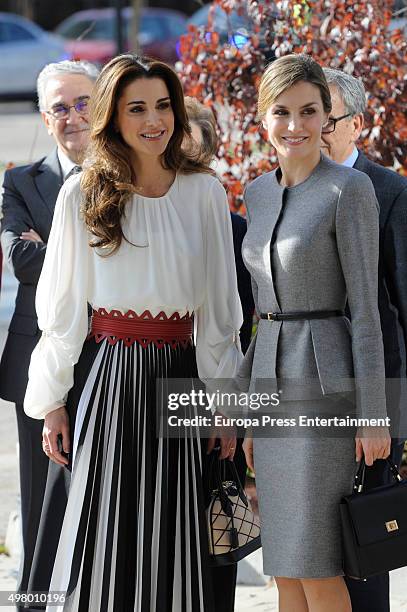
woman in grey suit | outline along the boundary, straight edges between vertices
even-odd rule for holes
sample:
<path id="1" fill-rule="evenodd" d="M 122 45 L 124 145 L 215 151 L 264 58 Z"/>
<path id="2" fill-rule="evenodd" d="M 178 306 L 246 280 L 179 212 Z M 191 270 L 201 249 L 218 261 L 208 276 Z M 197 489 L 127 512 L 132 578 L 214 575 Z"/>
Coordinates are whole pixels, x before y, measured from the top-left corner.
<path id="1" fill-rule="evenodd" d="M 299 415 L 344 416 L 353 408 L 358 418 L 385 418 L 384 369 L 382 339 L 377 303 L 378 211 L 373 186 L 366 175 L 328 160 L 320 154 L 321 131 L 331 109 L 329 90 L 320 66 L 307 55 L 290 55 L 278 59 L 268 67 L 262 78 L 259 89 L 258 112 L 278 157 L 279 168 L 256 179 L 246 188 L 245 199 L 249 227 L 243 245 L 243 257 L 252 277 L 256 307 L 260 320 L 257 334 L 248 351 L 241 373 L 249 372 L 252 390 L 279 380 L 282 392 L 279 412 L 298 419 Z M 245 439 L 246 460 L 253 466 L 253 445 L 259 501 L 265 573 L 275 576 L 279 590 L 280 612 L 322 611 L 349 612 L 352 608 L 343 578 L 340 537 L 339 498 L 351 491 L 355 467 L 355 433 L 357 461 L 364 455 L 367 464 L 388 456 L 390 448 L 388 429 L 384 427 L 368 427 L 348 435 L 328 435 L 323 427 L 306 430 L 301 436 L 296 427 L 279 432 L 280 437 Z M 351 312 L 351 323 L 342 315 L 347 301 Z"/>

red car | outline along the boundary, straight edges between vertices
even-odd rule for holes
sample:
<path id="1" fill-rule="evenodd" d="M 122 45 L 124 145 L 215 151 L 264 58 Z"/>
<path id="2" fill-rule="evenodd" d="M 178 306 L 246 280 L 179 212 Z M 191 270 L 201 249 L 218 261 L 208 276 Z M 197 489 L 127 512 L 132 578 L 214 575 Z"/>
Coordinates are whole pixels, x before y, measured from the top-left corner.
<path id="1" fill-rule="evenodd" d="M 55 32 L 66 40 L 66 47 L 73 59 L 85 59 L 101 66 L 117 54 L 116 31 L 116 11 L 112 8 L 94 9 L 76 12 L 65 20 L 56 28 Z M 138 39 L 141 53 L 161 60 L 173 65 L 178 59 L 177 45 L 180 35 L 187 31 L 187 18 L 183 13 L 169 9 L 145 8 L 141 12 L 141 16 Z M 125 51 L 133 50 L 130 42 L 131 24 L 133 11 L 131 7 L 122 8 L 122 25 Z"/>

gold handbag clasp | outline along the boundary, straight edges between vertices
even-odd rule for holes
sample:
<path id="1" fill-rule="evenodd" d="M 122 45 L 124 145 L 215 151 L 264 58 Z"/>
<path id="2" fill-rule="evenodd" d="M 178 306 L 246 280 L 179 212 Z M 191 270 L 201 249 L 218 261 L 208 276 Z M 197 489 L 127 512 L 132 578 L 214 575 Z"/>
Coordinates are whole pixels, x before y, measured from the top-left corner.
<path id="1" fill-rule="evenodd" d="M 398 525 L 397 520 L 392 520 L 385 523 L 385 524 L 387 531 L 387 532 L 391 532 L 395 531 L 399 529 Z"/>

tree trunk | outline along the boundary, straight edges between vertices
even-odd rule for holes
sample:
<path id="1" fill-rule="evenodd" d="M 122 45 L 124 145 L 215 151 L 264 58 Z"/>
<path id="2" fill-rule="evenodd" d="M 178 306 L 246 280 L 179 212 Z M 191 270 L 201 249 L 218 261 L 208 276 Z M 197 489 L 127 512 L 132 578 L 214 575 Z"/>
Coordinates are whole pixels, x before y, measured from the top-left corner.
<path id="1" fill-rule="evenodd" d="M 33 3 L 29 0 L 17 0 L 17 2 L 11 3 L 10 1 L 10 10 L 22 15 L 28 19 L 35 20 L 35 15 Z"/>
<path id="2" fill-rule="evenodd" d="M 131 25 L 130 36 L 130 51 L 137 53 L 140 53 L 140 48 L 138 40 L 139 28 L 142 7 L 148 5 L 148 0 L 132 0 L 133 12 L 133 16 Z"/>

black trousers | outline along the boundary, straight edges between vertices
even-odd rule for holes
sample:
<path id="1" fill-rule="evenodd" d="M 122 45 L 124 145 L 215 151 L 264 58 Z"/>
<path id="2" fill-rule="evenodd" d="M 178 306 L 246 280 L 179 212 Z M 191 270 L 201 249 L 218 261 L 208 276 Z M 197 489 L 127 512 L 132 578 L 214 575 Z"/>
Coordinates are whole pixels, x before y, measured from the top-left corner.
<path id="1" fill-rule="evenodd" d="M 357 580 L 346 577 L 345 579 L 350 595 L 353 612 L 390 612 L 389 574 L 385 573 L 368 579 L 364 581 Z M 392 476 L 385 460 L 376 460 L 372 466 L 367 468 L 366 475 L 365 486 L 366 490 L 374 488 L 384 484 L 388 484 L 392 482 Z M 404 443 L 392 443 L 391 459 L 396 465 L 400 466 L 403 450 Z"/>
<path id="2" fill-rule="evenodd" d="M 67 469 L 51 461 L 50 460 L 48 472 L 41 516 L 38 528 L 38 532 L 36 540 L 36 545 L 31 566 L 29 580 L 29 591 L 48 591 L 50 583 L 61 529 L 65 512 L 69 487 L 70 474 Z"/>
<path id="3" fill-rule="evenodd" d="M 36 527 L 35 549 L 32 554 L 28 577 L 28 591 L 48 591 L 50 583 L 68 497 L 71 473 L 71 462 L 67 468 L 60 466 L 47 458 L 42 449 L 40 436 L 39 447 L 42 456 L 46 459 L 47 467 L 42 498 L 41 514 Z M 92 352 L 85 350 L 81 360 L 83 367 L 75 368 L 74 375 L 75 386 L 68 394 L 66 407 L 69 417 L 71 448 L 72 446 L 77 407 L 80 397 L 80 393 L 92 364 Z M 43 421 L 37 421 L 41 426 L 42 432 Z M 42 608 L 36 608 L 37 611 Z"/>
<path id="4" fill-rule="evenodd" d="M 43 502 L 48 470 L 49 461 L 42 449 L 42 435 L 43 421 L 30 418 L 24 412 L 22 405 L 16 404 L 16 410 L 19 445 L 19 465 L 23 546 L 19 582 L 17 590 L 28 591 L 31 567 L 35 549 Z"/>

